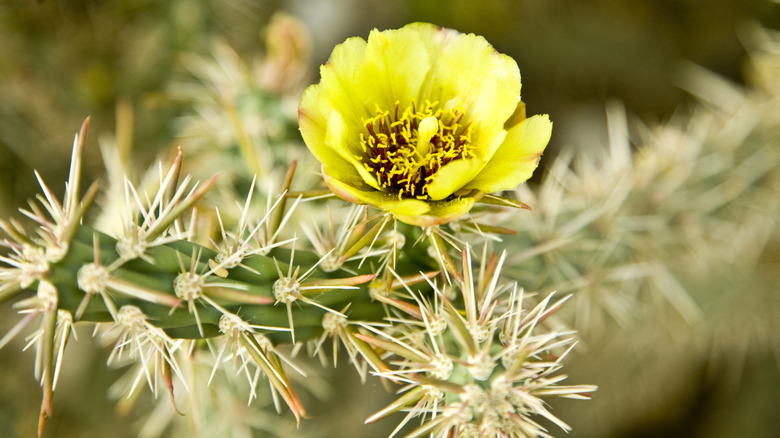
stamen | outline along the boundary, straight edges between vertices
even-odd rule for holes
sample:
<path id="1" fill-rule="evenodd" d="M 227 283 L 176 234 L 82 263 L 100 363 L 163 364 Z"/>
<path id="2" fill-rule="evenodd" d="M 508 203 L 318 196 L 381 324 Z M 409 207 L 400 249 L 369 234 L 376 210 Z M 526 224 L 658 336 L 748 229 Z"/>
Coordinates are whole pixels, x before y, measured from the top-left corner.
<path id="1" fill-rule="evenodd" d="M 449 111 L 438 108 L 438 102 L 428 102 L 418 111 L 413 100 L 410 105 L 400 112 L 400 102 L 396 102 L 393 112 L 385 110 L 377 106 L 375 117 L 363 120 L 366 131 L 360 134 L 360 142 L 363 154 L 356 157 L 362 161 L 365 169 L 375 176 L 380 187 L 387 193 L 397 194 L 399 199 L 407 198 L 428 199 L 428 185 L 443 166 L 454 160 L 475 158 L 474 148 L 471 144 L 471 123 L 460 125 L 465 113 L 461 106 Z"/>

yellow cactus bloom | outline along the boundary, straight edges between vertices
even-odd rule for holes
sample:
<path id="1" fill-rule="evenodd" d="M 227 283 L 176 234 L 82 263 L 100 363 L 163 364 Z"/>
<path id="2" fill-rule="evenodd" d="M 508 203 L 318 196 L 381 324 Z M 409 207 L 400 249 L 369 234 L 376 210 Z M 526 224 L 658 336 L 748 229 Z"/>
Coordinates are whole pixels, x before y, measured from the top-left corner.
<path id="1" fill-rule="evenodd" d="M 356 36 L 335 47 L 328 62 L 320 68 L 321 82 L 305 89 L 299 105 L 299 125 L 305 143 L 322 165 L 322 174 L 331 191 L 347 201 L 372 205 L 389 212 L 403 222 L 424 226 L 447 223 L 467 213 L 485 193 L 512 189 L 530 177 L 550 137 L 552 124 L 546 114 L 526 118 L 524 106 L 520 99 L 521 79 L 516 61 L 499 53 L 482 37 L 441 28 L 427 23 L 413 23 L 396 30 L 372 31 L 366 41 Z"/>

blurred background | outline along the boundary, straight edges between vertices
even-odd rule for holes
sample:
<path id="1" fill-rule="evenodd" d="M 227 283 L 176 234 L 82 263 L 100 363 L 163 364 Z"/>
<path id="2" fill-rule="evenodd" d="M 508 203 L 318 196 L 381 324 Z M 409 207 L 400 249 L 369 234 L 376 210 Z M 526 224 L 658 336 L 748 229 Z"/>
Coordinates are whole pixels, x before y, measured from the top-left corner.
<path id="1" fill-rule="evenodd" d="M 87 180 L 106 175 L 96 139 L 107 136 L 132 145 L 132 165 L 141 170 L 160 157 L 169 157 L 173 146 L 196 147 L 199 140 L 185 127 L 201 104 L 197 86 L 214 93 L 194 59 L 234 59 L 252 69 L 253 61 L 286 50 L 291 81 L 269 78 L 263 91 L 284 96 L 278 109 L 294 119 L 294 105 L 302 88 L 318 79 L 317 67 L 325 62 L 334 45 L 351 36 L 366 37 L 371 29 L 395 28 L 418 20 L 484 36 L 498 50 L 516 59 L 523 77 L 523 98 L 530 114 L 549 113 L 556 126 L 543 166 L 562 149 L 606 142 L 605 104 L 621 101 L 630 117 L 650 125 L 663 124 L 689 109 L 694 99 L 681 89 L 683 72 L 692 63 L 738 84 L 745 85 L 745 27 L 780 28 L 780 5 L 767 0 L 483 0 L 244 0 L 100 1 L 78 0 L 0 0 L 0 215 L 19 218 L 16 209 L 39 191 L 32 172 L 35 168 L 58 194 L 64 188 L 73 136 L 86 116 L 92 117 L 87 150 Z M 571 371 L 574 383 L 596 383 L 601 387 L 593 402 L 561 402 L 558 415 L 574 427 L 571 437 L 726 437 L 731 436 L 780 437 L 780 422 L 775 415 L 780 404 L 780 360 L 769 348 L 741 356 L 732 369 L 713 370 L 704 359 L 685 363 L 676 351 L 644 358 L 656 370 L 649 385 L 670 386 L 661 400 L 632 405 L 632 411 L 616 409 L 632 371 L 625 368 L 620 388 L 610 387 L 610 379 L 598 373 L 598 343 L 587 350 L 591 371 Z M 71 358 L 55 396 L 55 414 L 44 436 L 135 436 L 137 417 L 117 415 L 114 401 L 107 402 L 107 389 L 119 374 L 103 366 L 105 352 L 85 342 L 69 345 Z M 0 350 L 0 437 L 34 436 L 40 393 L 32 374 L 33 353 L 19 353 L 22 343 Z M 268 38 L 267 30 L 279 11 L 300 21 L 277 41 Z M 383 436 L 374 429 L 355 428 L 319 436 Z M 763 258 L 769 271 L 778 267 L 778 248 L 769 248 Z M 0 333 L 4 333 L 15 319 L 8 308 L 0 309 Z M 352 393 L 354 408 L 370 414 L 382 401 L 366 406 Z M 352 370 L 343 366 L 338 377 L 359 385 Z M 216 96 L 225 96 L 217 83 Z"/>

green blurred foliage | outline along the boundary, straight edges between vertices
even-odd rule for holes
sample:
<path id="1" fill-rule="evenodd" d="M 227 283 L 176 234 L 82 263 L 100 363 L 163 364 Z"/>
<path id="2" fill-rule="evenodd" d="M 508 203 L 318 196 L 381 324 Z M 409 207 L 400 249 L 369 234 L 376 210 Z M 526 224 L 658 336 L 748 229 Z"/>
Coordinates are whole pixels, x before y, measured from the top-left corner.
<path id="1" fill-rule="evenodd" d="M 105 134 L 115 131 L 114 109 L 119 101 L 128 101 L 135 109 L 134 160 L 147 165 L 161 149 L 168 148 L 175 135 L 173 119 L 187 109 L 160 99 L 160 95 L 175 76 L 182 73 L 178 55 L 185 52 L 208 52 L 214 36 L 218 35 L 250 53 L 260 47 L 260 31 L 274 9 L 265 5 L 259 5 L 202 1 L 50 1 L 6 1 L 0 4 L 0 48 L 4 61 L 0 65 L 0 183 L 0 211 L 8 212 L 8 206 L 19 205 L 36 192 L 36 186 L 16 181 L 28 181 L 33 169 L 37 169 L 49 181 L 64 181 L 74 128 L 87 116 L 92 116 L 92 133 Z M 86 163 L 92 175 L 102 166 L 95 147 Z"/>

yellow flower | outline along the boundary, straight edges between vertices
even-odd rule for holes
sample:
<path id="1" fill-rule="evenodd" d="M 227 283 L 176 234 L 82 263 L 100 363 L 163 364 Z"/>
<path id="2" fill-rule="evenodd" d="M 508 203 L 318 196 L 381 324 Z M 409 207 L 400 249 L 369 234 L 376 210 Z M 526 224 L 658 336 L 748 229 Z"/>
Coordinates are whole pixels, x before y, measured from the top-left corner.
<path id="1" fill-rule="evenodd" d="M 524 105 L 520 100 L 521 78 L 514 59 L 497 52 L 483 37 L 460 33 L 425 23 L 414 23 L 397 30 L 371 31 L 368 41 L 354 37 L 335 47 L 328 62 L 320 68 L 321 81 L 305 90 L 299 105 L 299 124 L 304 141 L 322 165 L 322 174 L 331 191 L 347 201 L 373 205 L 389 212 L 403 222 L 424 226 L 447 223 L 467 213 L 485 193 L 512 189 L 530 177 L 550 137 L 552 125 L 547 115 L 526 118 Z"/>

